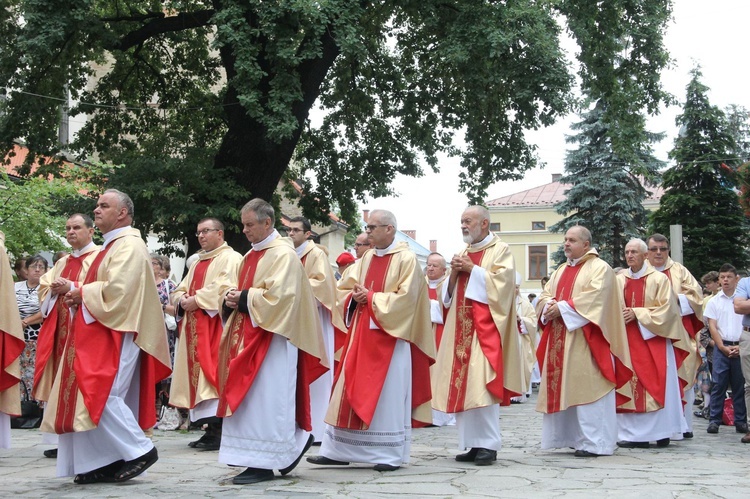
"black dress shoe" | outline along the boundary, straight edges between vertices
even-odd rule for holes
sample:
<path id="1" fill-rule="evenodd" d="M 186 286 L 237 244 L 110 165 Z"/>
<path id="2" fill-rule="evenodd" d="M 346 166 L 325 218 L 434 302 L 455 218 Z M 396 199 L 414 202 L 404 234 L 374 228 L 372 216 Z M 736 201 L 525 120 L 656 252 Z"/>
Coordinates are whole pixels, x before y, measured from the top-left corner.
<path id="1" fill-rule="evenodd" d="M 198 444 L 203 442 L 207 440 L 208 439 L 212 438 L 212 435 L 210 435 L 206 432 L 197 440 L 189 442 L 187 445 L 191 448 L 195 448 Z"/>
<path id="2" fill-rule="evenodd" d="M 595 453 L 584 450 L 577 450 L 573 453 L 575 457 L 598 457 L 599 455 Z"/>
<path id="3" fill-rule="evenodd" d="M 314 436 L 311 434 L 301 452 L 292 464 L 284 468 L 279 470 L 280 474 L 283 476 L 287 474 L 293 470 L 299 463 L 301 459 L 305 453 L 311 446 L 314 440 Z"/>
<path id="4" fill-rule="evenodd" d="M 348 465 L 351 463 L 340 461 L 334 460 L 321 455 L 308 457 L 307 456 L 306 461 L 312 464 L 330 466 L 343 466 Z"/>
<path id="5" fill-rule="evenodd" d="M 401 467 L 387 464 L 377 464 L 372 468 L 376 471 L 382 472 L 399 470 L 398 469 Z"/>
<path id="6" fill-rule="evenodd" d="M 468 452 L 461 454 L 455 456 L 455 460 L 459 462 L 474 462 L 475 459 L 480 448 L 471 448 Z"/>
<path id="7" fill-rule="evenodd" d="M 102 483 L 111 483 L 115 481 L 115 474 L 125 462 L 123 460 L 119 460 L 110 464 L 89 472 L 76 475 L 73 483 L 83 485 L 83 484 Z"/>
<path id="8" fill-rule="evenodd" d="M 57 458 L 58 449 L 56 448 L 54 449 L 48 449 L 44 451 L 43 452 L 44 457 L 49 458 Z"/>
<path id="9" fill-rule="evenodd" d="M 233 484 L 242 485 L 251 484 L 274 479 L 274 474 L 272 470 L 255 468 L 249 467 L 244 471 L 232 479 Z"/>
<path id="10" fill-rule="evenodd" d="M 666 438 L 658 440 L 657 439 L 656 445 L 658 448 L 662 448 L 667 447 L 670 445 L 670 438 Z"/>
<path id="11" fill-rule="evenodd" d="M 211 435 L 212 436 L 206 436 L 206 438 L 202 438 L 192 447 L 198 450 L 208 451 L 212 451 L 219 450 L 221 441 L 220 437 Z"/>
<path id="12" fill-rule="evenodd" d="M 649 442 L 643 442 L 623 441 L 618 441 L 616 446 L 623 448 L 649 448 Z"/>
<path id="13" fill-rule="evenodd" d="M 741 423 L 736 425 L 735 426 L 736 432 L 739 433 L 748 433 L 748 425 L 745 423 Z"/>
<path id="14" fill-rule="evenodd" d="M 126 462 L 115 475 L 114 480 L 116 482 L 123 482 L 139 476 L 141 474 L 154 464 L 158 459 L 158 453 L 155 447 L 148 452 L 138 458 Z"/>
<path id="15" fill-rule="evenodd" d="M 683 434 L 683 438 L 688 439 L 694 438 L 693 437 L 693 432 L 684 432 Z"/>
<path id="16" fill-rule="evenodd" d="M 475 465 L 480 466 L 486 466 L 492 464 L 497 458 L 497 452 L 494 450 L 479 448 L 474 461 Z"/>

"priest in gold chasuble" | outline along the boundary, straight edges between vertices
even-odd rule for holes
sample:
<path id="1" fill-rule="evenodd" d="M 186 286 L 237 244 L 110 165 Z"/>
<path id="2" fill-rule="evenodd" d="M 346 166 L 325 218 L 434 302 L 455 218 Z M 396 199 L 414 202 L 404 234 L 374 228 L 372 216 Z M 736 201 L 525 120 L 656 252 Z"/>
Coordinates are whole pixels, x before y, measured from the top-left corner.
<path id="1" fill-rule="evenodd" d="M 242 256 L 227 245 L 224 239 L 224 224 L 216 218 L 206 218 L 198 221 L 196 233 L 201 249 L 197 254 L 199 259 L 189 270 L 187 275 L 170 296 L 170 301 L 174 305 L 179 329 L 179 340 L 175 357 L 169 401 L 172 406 L 189 409 L 190 421 L 206 424 L 206 432 L 199 439 L 188 444 L 192 448 L 203 450 L 218 450 L 221 437 L 221 419 L 216 416 L 218 404 L 218 367 L 219 345 L 223 329 L 221 311 L 221 298 L 229 289 L 236 287 L 237 273 Z"/>
<path id="2" fill-rule="evenodd" d="M 318 456 L 308 458 L 308 462 L 320 465 L 343 465 L 351 462 L 373 463 L 378 471 L 393 471 L 409 461 L 411 424 L 425 425 L 431 423 L 429 367 L 433 361 L 435 348 L 431 327 L 427 286 L 415 255 L 405 242 L 396 242 L 396 218 L 386 210 L 374 210 L 369 216 L 367 230 L 372 247 L 353 268 L 357 271 L 341 279 L 339 290 L 350 290 L 342 305 L 349 326 L 346 345 L 337 370 L 332 397 L 325 419 L 327 425 Z"/>
<path id="3" fill-rule="evenodd" d="M 509 405 L 512 397 L 526 392 L 527 387 L 524 383 L 523 363 L 516 317 L 515 288 L 515 264 L 508 246 L 489 230 L 489 212 L 482 206 L 470 206 L 461 215 L 461 228 L 467 248 L 452 258 L 449 282 L 444 286 L 441 301 L 449 308 L 438 353 L 433 382 L 433 408 L 444 412 L 455 413 L 459 435 L 459 449 L 471 449 L 466 453 L 457 455 L 456 460 L 488 465 L 496 460 L 496 454 L 502 443 L 499 423 L 500 405 Z"/>
<path id="4" fill-rule="evenodd" d="M 555 270 L 539 299 L 536 310 L 544 330 L 536 353 L 542 376 L 536 410 L 543 413 L 541 449 L 574 448 L 576 457 L 591 457 L 613 454 L 616 448 L 617 434 L 616 407 L 632 408 L 632 367 L 623 317 L 621 312 L 622 292 L 618 289 L 615 274 L 607 263 L 598 258 L 598 253 L 591 246 L 591 234 L 584 226 L 574 226 L 566 232 L 563 247 L 568 261 Z"/>
<path id="5" fill-rule="evenodd" d="M 218 367 L 219 399 L 217 415 L 224 418 L 218 462 L 230 465 L 248 467 L 233 479 L 234 484 L 250 484 L 273 479 L 275 469 L 284 475 L 292 471 L 312 443 L 309 385 L 326 372 L 329 368 L 312 288 L 290 241 L 274 230 L 275 214 L 271 204 L 257 198 L 248 202 L 241 210 L 244 234 L 252 244 L 252 249 L 244 256 L 238 271 L 237 288 L 225 294 L 224 304 L 231 312 L 226 321 L 220 344 Z"/>
<path id="6" fill-rule="evenodd" d="M 618 286 L 623 288 L 623 317 L 625 321 L 633 369 L 631 384 L 633 392 L 633 406 L 630 410 L 618 409 L 618 446 L 629 448 L 648 448 L 650 441 L 656 441 L 659 448 L 669 445 L 671 435 L 681 434 L 687 429 L 682 410 L 682 387 L 688 385 L 688 380 L 679 379 L 678 370 L 692 352 L 690 339 L 681 323 L 678 303 L 674 298 L 669 280 L 664 274 L 655 270 L 647 261 L 647 244 L 639 239 L 633 239 L 625 246 L 625 257 L 628 267 L 617 276 Z"/>

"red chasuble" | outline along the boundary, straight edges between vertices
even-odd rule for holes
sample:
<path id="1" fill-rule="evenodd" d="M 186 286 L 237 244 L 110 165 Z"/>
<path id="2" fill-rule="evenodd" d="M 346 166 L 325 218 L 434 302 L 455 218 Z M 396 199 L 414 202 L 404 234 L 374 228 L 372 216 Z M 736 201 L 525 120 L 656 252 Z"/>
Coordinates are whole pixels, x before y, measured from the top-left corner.
<path id="1" fill-rule="evenodd" d="M 543 372 L 545 361 L 548 363 L 546 375 L 547 399 L 547 413 L 555 413 L 561 410 L 560 398 L 561 394 L 560 386 L 563 377 L 562 373 L 564 362 L 566 337 L 568 333 L 562 318 L 558 318 L 544 325 L 539 324 L 543 327 L 543 332 L 537 351 L 537 358 L 541 371 Z M 616 357 L 612 356 L 609 344 L 598 325 L 589 321 L 582 329 L 590 350 L 603 377 L 619 388 L 631 380 L 632 372 Z M 566 301 L 571 307 L 575 308 L 572 291 L 577 276 L 584 264 L 572 266 L 566 265 L 556 289 L 555 301 L 559 302 Z M 616 406 L 626 403 L 629 399 L 616 392 Z"/>
<path id="2" fill-rule="evenodd" d="M 488 382 L 486 386 L 488 391 L 500 400 L 500 405 L 510 405 L 510 398 L 520 395 L 504 388 L 502 343 L 488 305 L 465 297 L 466 289 L 470 275 L 463 271 L 458 277 L 453 299 L 457 301 L 457 309 L 455 329 L 455 343 L 453 349 L 455 353 L 452 364 L 451 380 L 455 380 L 449 388 L 447 403 L 447 412 L 452 413 L 465 411 L 464 405 L 466 393 L 466 381 L 469 368 L 469 362 L 473 337 L 475 333 L 482 352 L 489 362 L 495 374 L 495 378 Z M 475 265 L 480 265 L 484 251 L 467 253 Z"/>
<path id="3" fill-rule="evenodd" d="M 66 352 L 61 372 L 61 386 L 55 422 L 55 431 L 59 434 L 73 432 L 77 391 L 81 392 L 84 404 L 94 424 L 98 425 L 115 378 L 118 372 L 123 333 L 131 333 L 127 331 L 116 331 L 108 328 L 97 321 L 86 324 L 81 310 L 75 316 L 67 338 Z M 141 429 L 152 428 L 156 422 L 155 405 L 155 384 L 169 375 L 169 369 L 141 350 L 140 363 L 140 380 L 138 421 Z M 100 264 L 111 246 L 107 246 L 99 252 L 88 271 L 84 284 L 95 282 Z"/>
<path id="4" fill-rule="evenodd" d="M 667 371 L 666 358 L 666 338 L 656 336 L 647 340 L 643 339 L 636 319 L 625 324 L 634 372 L 631 382 L 633 389 L 633 401 L 635 405 L 635 411 L 629 411 L 618 409 L 617 412 L 630 412 L 643 413 L 647 411 L 647 393 L 658 403 L 659 407 L 664 407 Z M 624 295 L 626 307 L 635 308 L 645 307 L 645 294 L 647 275 L 637 279 L 625 279 Z"/>
<path id="5" fill-rule="evenodd" d="M 219 379 L 219 399 L 217 416 L 224 417 L 228 414 L 228 409 L 235 412 L 252 385 L 266 356 L 274 333 L 253 325 L 250 316 L 236 311 L 231 322 L 227 325 L 230 337 L 230 352 L 221 352 L 222 358 L 218 361 L 223 365 L 229 365 L 224 371 L 223 379 Z M 319 359 L 298 348 L 296 399 L 296 421 L 298 426 L 305 431 L 312 431 L 309 389 L 310 384 L 326 372 L 327 368 L 321 365 Z M 246 290 L 252 287 L 258 263 L 265 254 L 266 250 L 251 251 L 244 257 L 239 274 L 239 290 Z"/>
<path id="6" fill-rule="evenodd" d="M 202 370 L 207 380 L 214 388 L 218 388 L 218 364 L 219 346 L 223 328 L 220 314 L 211 317 L 202 309 L 187 312 L 182 320 L 186 320 L 185 334 L 182 340 L 186 341 L 187 351 L 188 373 L 190 377 L 189 387 L 190 393 L 190 408 L 195 407 L 196 390 L 200 371 Z M 207 270 L 213 259 L 206 259 L 197 262 L 194 274 L 188 292 L 188 296 L 195 296 L 196 292 L 203 287 Z"/>
<path id="7" fill-rule="evenodd" d="M 49 371 L 53 376 L 57 373 L 58 367 L 66 342 L 70 325 L 70 316 L 69 309 L 64 303 L 63 297 L 59 296 L 56 300 L 53 308 L 43 322 L 38 337 L 35 363 L 34 386 L 32 395 L 38 400 L 37 388 L 43 375 L 47 369 L 47 363 L 51 362 Z M 69 256 L 60 276 L 71 281 L 77 282 L 83 267 L 83 260 L 89 256 L 88 253 L 77 257 Z M 47 400 L 46 396 L 39 400 Z"/>

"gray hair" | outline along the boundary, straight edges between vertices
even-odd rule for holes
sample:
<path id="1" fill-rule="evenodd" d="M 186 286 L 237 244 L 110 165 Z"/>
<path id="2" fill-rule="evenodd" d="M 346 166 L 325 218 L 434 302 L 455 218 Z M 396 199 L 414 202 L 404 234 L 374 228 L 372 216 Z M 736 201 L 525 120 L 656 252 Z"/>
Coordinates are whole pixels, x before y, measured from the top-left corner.
<path id="1" fill-rule="evenodd" d="M 254 212 L 258 222 L 263 222 L 270 219 L 271 221 L 271 225 L 275 225 L 275 212 L 271 204 L 260 198 L 254 198 L 246 203 L 241 209 L 241 213 Z"/>
<path id="2" fill-rule="evenodd" d="M 589 242 L 590 246 L 592 243 L 592 237 L 591 233 L 585 226 L 579 225 L 574 225 L 567 230 L 570 230 L 577 229 L 579 232 L 582 240 L 585 241 Z"/>
<path id="3" fill-rule="evenodd" d="M 647 253 L 648 251 L 648 247 L 647 245 L 642 239 L 638 238 L 632 238 L 627 242 L 626 247 L 632 243 L 637 243 L 638 246 L 642 253 Z"/>
<path id="4" fill-rule="evenodd" d="M 103 194 L 115 194 L 118 199 L 120 207 L 125 207 L 128 215 L 132 220 L 134 217 L 134 204 L 131 198 L 125 193 L 116 189 L 106 189 Z"/>
<path id="5" fill-rule="evenodd" d="M 475 211 L 480 217 L 480 222 L 484 220 L 490 221 L 490 214 L 489 210 L 485 207 L 480 205 L 473 205 L 468 207 L 463 211 L 470 211 L 468 210 Z"/>
<path id="6" fill-rule="evenodd" d="M 370 212 L 370 217 L 374 216 L 380 219 L 382 223 L 393 226 L 395 230 L 398 230 L 396 218 L 394 214 L 387 210 L 377 209 Z"/>

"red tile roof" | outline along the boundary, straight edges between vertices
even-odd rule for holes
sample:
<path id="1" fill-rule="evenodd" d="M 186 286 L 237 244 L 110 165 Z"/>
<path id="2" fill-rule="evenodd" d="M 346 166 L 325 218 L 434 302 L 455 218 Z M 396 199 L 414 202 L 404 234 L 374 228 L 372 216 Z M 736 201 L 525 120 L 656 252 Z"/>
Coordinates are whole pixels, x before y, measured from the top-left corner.
<path id="1" fill-rule="evenodd" d="M 564 200 L 566 196 L 565 192 L 571 188 L 571 184 L 565 184 L 558 181 L 555 181 L 530 189 L 488 201 L 486 207 L 511 207 L 534 206 L 549 206 Z M 648 186 L 646 188 L 651 194 L 647 197 L 647 201 L 657 201 L 663 196 L 663 189 L 660 185 L 656 187 Z"/>

